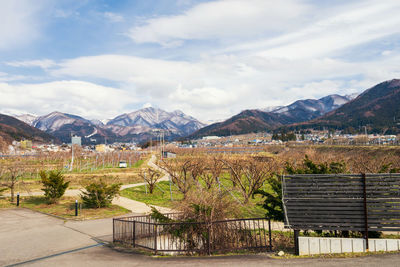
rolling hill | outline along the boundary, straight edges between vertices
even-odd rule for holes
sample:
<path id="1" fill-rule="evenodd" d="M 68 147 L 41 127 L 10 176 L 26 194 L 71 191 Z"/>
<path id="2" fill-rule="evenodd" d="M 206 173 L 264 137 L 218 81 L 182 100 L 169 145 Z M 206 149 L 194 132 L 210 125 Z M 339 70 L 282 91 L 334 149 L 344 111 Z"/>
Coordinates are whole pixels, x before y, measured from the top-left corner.
<path id="1" fill-rule="evenodd" d="M 368 131 L 374 133 L 395 134 L 400 133 L 400 79 L 394 79 L 392 80 L 383 82 L 365 91 L 356 98 L 333 111 L 313 120 L 289 126 L 289 129 L 323 128 L 338 129 L 347 132 L 359 132 L 363 131 L 363 126 L 367 127 Z"/>
<path id="2" fill-rule="evenodd" d="M 258 110 L 245 110 L 238 114 L 225 121 L 217 123 L 212 124 L 201 129 L 192 134 L 187 138 L 197 138 L 205 136 L 213 136 L 211 135 L 223 136 L 243 134 L 264 131 L 268 131 L 281 126 L 289 124 L 294 122 L 291 117 L 289 117 L 284 114 L 275 113 L 269 112 L 265 112 Z"/>
<path id="3" fill-rule="evenodd" d="M 21 140 L 26 139 L 41 143 L 49 143 L 53 141 L 57 141 L 56 138 L 17 119 L 8 115 L 0 114 L 0 136 L 2 136 L 5 141 L 10 143 L 14 140 L 20 141 Z"/>
<path id="4" fill-rule="evenodd" d="M 225 136 L 235 134 L 244 134 L 265 131 L 270 131 L 283 126 L 310 120 L 318 117 L 344 104 L 351 100 L 353 96 L 330 95 L 319 99 L 313 99 L 299 100 L 287 106 L 271 107 L 260 110 L 246 110 L 222 122 L 212 124 L 201 129 L 188 136 L 188 138 L 197 138 L 210 135 Z"/>

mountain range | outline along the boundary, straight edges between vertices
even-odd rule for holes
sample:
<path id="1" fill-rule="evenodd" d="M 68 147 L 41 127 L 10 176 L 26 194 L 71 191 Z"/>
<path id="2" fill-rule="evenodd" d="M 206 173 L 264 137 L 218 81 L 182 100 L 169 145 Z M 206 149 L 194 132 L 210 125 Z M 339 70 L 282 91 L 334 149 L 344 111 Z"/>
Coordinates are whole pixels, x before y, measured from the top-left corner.
<path id="1" fill-rule="evenodd" d="M 395 79 L 383 82 L 365 91 L 353 100 L 342 106 L 318 118 L 305 122 L 292 125 L 287 129 L 291 130 L 296 129 L 296 130 L 312 128 L 319 128 L 338 129 L 348 133 L 361 132 L 365 126 L 370 133 L 396 134 L 400 133 L 400 79 Z"/>
<path id="2" fill-rule="evenodd" d="M 45 143 L 49 143 L 53 141 L 58 141 L 54 137 L 46 133 L 23 122 L 13 117 L 4 114 L 0 114 L 0 135 L 7 143 L 11 143 L 12 141 L 17 140 L 28 139 L 36 142 Z"/>
<path id="3" fill-rule="evenodd" d="M 246 110 L 232 117 L 225 121 L 209 125 L 197 131 L 190 136 L 190 138 L 198 138 L 204 136 L 212 135 L 223 136 L 235 134 L 243 134 L 264 131 L 270 131 L 283 126 L 311 120 L 321 116 L 345 104 L 353 99 L 356 95 L 342 96 L 334 94 L 318 99 L 313 99 L 299 100 L 287 106 L 269 107 L 258 110 Z"/>
<path id="4" fill-rule="evenodd" d="M 161 109 L 149 107 L 134 112 L 122 114 L 110 120 L 89 120 L 79 116 L 60 112 L 55 112 L 42 116 L 35 117 L 29 114 L 20 115 L 15 117 L 24 122 L 53 136 L 65 143 L 71 142 L 71 134 L 81 136 L 84 144 L 111 142 L 141 142 L 157 136 L 162 130 L 167 139 L 175 138 L 185 136 L 205 126 L 205 125 L 193 117 L 189 116 L 178 110 L 171 112 L 167 112 Z"/>
<path id="5" fill-rule="evenodd" d="M 371 133 L 396 134 L 400 132 L 400 79 L 395 79 L 383 82 L 365 91 L 356 97 L 352 96 L 331 95 L 318 99 L 299 100 L 287 106 L 271 107 L 260 110 L 245 110 L 234 116 L 222 122 L 214 123 L 207 126 L 196 119 L 187 115 L 180 111 L 167 112 L 163 110 L 151 107 L 120 115 L 110 120 L 89 120 L 79 116 L 59 112 L 55 112 L 42 116 L 35 116 L 27 114 L 20 116 L 16 116 L 19 120 L 6 115 L 0 115 L 0 136 L 7 140 L 31 139 L 35 141 L 49 142 L 51 140 L 69 143 L 71 134 L 81 135 L 85 144 L 109 142 L 141 142 L 155 138 L 163 131 L 166 138 L 172 140 L 180 137 L 195 138 L 211 135 L 225 136 L 235 134 L 243 134 L 255 132 L 266 131 L 317 129 L 338 129 L 348 133 L 361 132 L 366 128 Z"/>
<path id="6" fill-rule="evenodd" d="M 261 111 L 283 114 L 287 116 L 292 118 L 296 121 L 305 121 L 313 119 L 321 116 L 331 111 L 340 107 L 356 97 L 358 95 L 350 95 L 342 96 L 335 94 L 318 99 L 311 99 L 299 100 L 287 106 L 282 106 L 274 108 L 267 108 Z M 269 109 L 271 111 L 266 111 Z"/>

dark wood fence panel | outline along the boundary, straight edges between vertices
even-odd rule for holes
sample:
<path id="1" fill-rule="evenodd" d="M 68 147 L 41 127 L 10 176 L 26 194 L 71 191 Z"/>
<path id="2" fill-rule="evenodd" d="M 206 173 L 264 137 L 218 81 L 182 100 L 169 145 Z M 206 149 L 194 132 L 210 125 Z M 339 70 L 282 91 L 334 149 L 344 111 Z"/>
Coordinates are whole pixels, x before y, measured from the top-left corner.
<path id="1" fill-rule="evenodd" d="M 368 231 L 400 231 L 400 174 L 366 174 L 364 179 L 363 175 L 359 174 L 337 174 L 317 175 L 303 174 L 301 175 L 288 175 L 283 177 L 283 192 L 286 226 L 294 229 L 305 230 L 342 230 L 365 231 L 367 226 Z"/>

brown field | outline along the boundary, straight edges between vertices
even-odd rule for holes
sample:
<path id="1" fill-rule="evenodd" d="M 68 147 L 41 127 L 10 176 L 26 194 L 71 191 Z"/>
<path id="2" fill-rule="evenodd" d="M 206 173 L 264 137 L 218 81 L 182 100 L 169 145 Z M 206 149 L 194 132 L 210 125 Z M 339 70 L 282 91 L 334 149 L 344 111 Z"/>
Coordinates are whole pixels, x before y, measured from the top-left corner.
<path id="1" fill-rule="evenodd" d="M 127 152 L 121 152 L 119 153 L 106 153 L 102 154 L 86 153 L 80 153 L 74 159 L 74 164 L 71 172 L 68 167 L 71 161 L 71 153 L 51 153 L 28 157 L 12 157 L 0 158 L 0 181 L 6 179 L 7 174 L 14 172 L 17 176 L 16 192 L 24 192 L 39 191 L 41 188 L 39 171 L 62 171 L 66 181 L 70 181 L 70 189 L 82 188 L 86 184 L 94 178 L 102 177 L 109 182 L 128 184 L 140 182 L 143 180 L 139 177 L 140 168 L 145 167 L 150 155 Z M 128 164 L 128 168 L 118 168 L 119 160 L 125 160 Z"/>

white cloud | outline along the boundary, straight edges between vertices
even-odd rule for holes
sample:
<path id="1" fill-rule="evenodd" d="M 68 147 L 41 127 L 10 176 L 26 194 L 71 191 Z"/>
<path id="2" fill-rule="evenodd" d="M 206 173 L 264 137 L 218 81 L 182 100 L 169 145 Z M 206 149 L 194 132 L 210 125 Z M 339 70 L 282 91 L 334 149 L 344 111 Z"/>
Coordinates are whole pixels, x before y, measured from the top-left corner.
<path id="1" fill-rule="evenodd" d="M 206 87 L 199 88 L 183 89 L 180 84 L 176 90 L 169 94 L 168 98 L 171 102 L 175 102 L 190 103 L 193 108 L 199 108 L 204 109 L 220 107 L 224 107 L 232 103 L 237 100 L 238 95 L 229 93 L 227 90 L 223 90 L 218 88 Z"/>
<path id="2" fill-rule="evenodd" d="M 293 19 L 302 20 L 301 17 L 310 7 L 299 0 L 284 0 L 276 1 L 254 0 L 221 0 L 219 1 L 209 2 L 196 5 L 182 14 L 178 15 L 152 18 L 147 20 L 144 24 L 133 27 L 128 34 L 135 42 L 140 43 L 147 43 L 145 42 L 158 43 L 169 47 L 173 43 L 179 45 L 183 43 L 176 41 L 194 39 L 198 40 L 215 39 L 233 39 L 246 37 L 258 37 L 266 33 L 277 33 L 297 26 Z"/>
<path id="3" fill-rule="evenodd" d="M 143 104 L 142 108 L 147 108 L 152 107 L 152 104 L 148 102 L 144 104 Z"/>
<path id="4" fill-rule="evenodd" d="M 332 55 L 333 52 L 361 44 L 367 43 L 374 40 L 400 32 L 400 17 L 397 15 L 400 11 L 400 2 L 395 3 L 391 2 L 383 2 L 372 6 L 368 4 L 353 6 L 347 11 L 320 21 L 302 30 L 290 33 L 289 34 L 270 39 L 264 43 L 264 51 L 260 52 L 261 56 L 271 57 L 300 58 L 314 58 L 320 56 Z"/>
<path id="5" fill-rule="evenodd" d="M 13 0 L 1 0 L 0 17 L 0 50 L 6 50 L 15 48 L 17 46 L 22 46 L 27 45 L 32 41 L 36 39 L 40 36 L 40 23 L 39 18 L 40 12 L 43 8 L 45 1 L 40 0 L 36 1 L 22 0 L 17 1 Z"/>
<path id="6" fill-rule="evenodd" d="M 78 57 L 55 62 L 50 59 L 6 62 L 9 66 L 22 67 L 42 67 L 52 79 L 92 80 L 109 82 L 119 89 L 75 81 L 20 85 L 2 84 L 0 88 L 0 106 L 5 105 L 9 109 L 32 107 L 32 111 L 41 114 L 62 108 L 67 112 L 98 118 L 108 118 L 123 112 L 129 112 L 128 108 L 144 106 L 155 106 L 169 110 L 179 109 L 204 121 L 224 119 L 246 109 L 289 104 L 297 99 L 318 98 L 332 93 L 345 94 L 357 92 L 385 80 L 400 77 L 400 53 L 393 47 L 385 45 L 381 55 L 375 51 L 375 57 L 353 60 L 349 48 L 356 50 L 356 45 L 373 46 L 375 42 L 400 33 L 399 1 L 374 1 L 351 3 L 327 9 L 312 7 L 302 1 L 289 0 L 281 1 L 251 1 L 228 0 L 203 3 L 195 6 L 180 15 L 147 19 L 143 25 L 134 27 L 130 36 L 138 43 L 153 42 L 168 46 L 185 46 L 187 40 L 203 40 L 202 45 L 185 53 L 186 57 L 173 50 L 180 60 L 168 55 L 170 59 L 157 58 L 159 50 L 153 46 L 148 50 L 155 49 L 154 58 L 111 54 Z M 233 45 L 219 50 L 214 49 L 216 39 L 224 46 L 228 43 Z M 11 82 L 11 75 L 0 74 L 0 82 Z M 3 91 L 12 96 L 8 105 Z M 17 102 L 18 95 L 23 95 L 21 105 Z M 26 102 L 25 94 L 29 96 L 30 102 Z"/>
<path id="7" fill-rule="evenodd" d="M 228 117 L 246 108 L 261 108 L 272 105 L 288 104 L 298 99 L 311 98 L 318 98 L 332 93 L 347 94 L 362 90 L 382 81 L 400 76 L 399 66 L 400 54 L 396 52 L 389 57 L 383 57 L 379 60 L 352 62 L 330 58 L 298 59 L 271 58 L 256 56 L 244 56 L 224 55 L 204 58 L 196 62 L 159 60 L 119 55 L 106 55 L 78 58 L 63 61 L 55 68 L 51 70 L 52 75 L 63 77 L 72 77 L 81 79 L 94 78 L 108 79 L 119 84 L 121 88 L 131 91 L 139 103 L 148 103 L 169 110 L 180 109 L 205 121 L 210 118 L 219 119 Z M 352 77 L 360 77 L 364 78 L 351 81 Z"/>
<path id="8" fill-rule="evenodd" d="M 5 64 L 10 66 L 17 67 L 39 67 L 43 69 L 47 69 L 56 66 L 56 63 L 52 60 L 48 59 L 44 59 L 42 60 L 36 60 L 18 61 L 14 61 L 6 62 Z"/>
<path id="9" fill-rule="evenodd" d="M 124 21 L 124 17 L 121 15 L 116 13 L 108 12 L 104 12 L 103 15 L 106 19 L 112 22 L 120 22 Z"/>
<path id="10" fill-rule="evenodd" d="M 392 54 L 393 51 L 389 50 L 386 50 L 381 53 L 383 56 L 390 56 L 388 55 Z"/>
<path id="11" fill-rule="evenodd" d="M 132 95 L 122 90 L 109 87 L 102 86 L 87 82 L 70 80 L 71 81 L 60 81 L 36 84 L 18 84 L 14 85 L 5 83 L 0 83 L 0 105 L 3 110 L 22 110 L 28 113 L 44 115 L 55 110 L 79 115 L 89 118 L 99 118 L 97 119 L 109 118 L 118 115 L 124 111 L 125 106 L 137 102 Z"/>
<path id="12" fill-rule="evenodd" d="M 15 81 L 24 80 L 28 78 L 33 78 L 28 76 L 22 75 L 12 75 L 8 73 L 2 72 L 0 72 L 0 82 L 11 82 Z"/>

